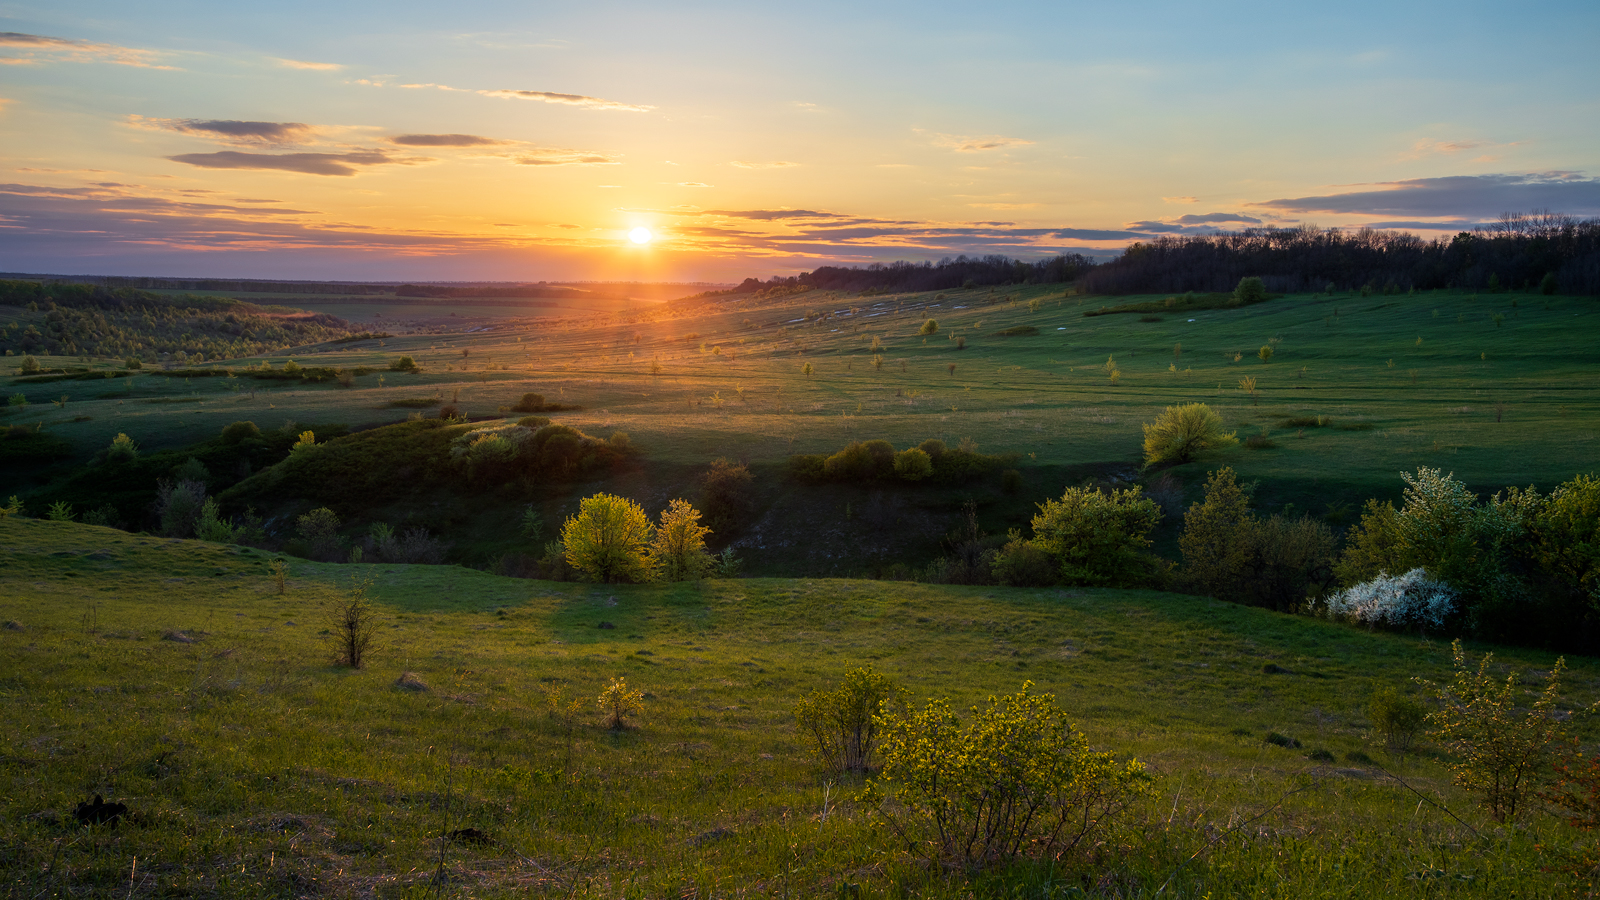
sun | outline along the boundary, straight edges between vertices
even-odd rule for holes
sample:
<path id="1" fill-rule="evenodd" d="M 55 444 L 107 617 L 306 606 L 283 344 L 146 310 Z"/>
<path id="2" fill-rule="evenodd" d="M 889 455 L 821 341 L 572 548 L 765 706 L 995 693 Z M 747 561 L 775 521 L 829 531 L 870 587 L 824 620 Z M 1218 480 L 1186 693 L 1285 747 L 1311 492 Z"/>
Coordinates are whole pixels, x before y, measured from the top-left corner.
<path id="1" fill-rule="evenodd" d="M 641 245 L 649 243 L 653 238 L 651 231 L 644 227 L 637 227 L 628 232 L 628 237 L 633 243 Z"/>

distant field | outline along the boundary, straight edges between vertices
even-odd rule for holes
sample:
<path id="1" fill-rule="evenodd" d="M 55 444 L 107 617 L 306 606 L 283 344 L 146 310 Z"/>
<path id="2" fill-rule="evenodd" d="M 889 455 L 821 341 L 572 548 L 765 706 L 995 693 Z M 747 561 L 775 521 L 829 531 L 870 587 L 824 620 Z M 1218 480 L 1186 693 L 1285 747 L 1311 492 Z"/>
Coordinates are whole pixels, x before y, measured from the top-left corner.
<path id="1" fill-rule="evenodd" d="M 125 431 L 146 447 L 173 447 L 214 435 L 231 420 L 250 419 L 267 429 L 294 422 L 340 422 L 356 427 L 403 419 L 390 401 L 424 395 L 455 398 L 468 415 L 492 417 L 530 390 L 586 408 L 557 418 L 601 437 L 624 430 L 644 454 L 644 472 L 618 482 L 619 489 L 688 493 L 690 474 L 720 455 L 746 459 L 770 488 L 770 512 L 748 549 L 786 567 L 845 574 L 862 571 L 862 537 L 843 519 L 846 504 L 863 502 L 864 492 L 801 492 L 779 487 L 790 454 L 829 452 L 853 440 L 882 437 L 902 447 L 934 436 L 953 444 L 970 437 L 985 452 L 1018 454 L 1026 490 L 1016 498 L 1001 497 L 995 482 L 971 486 L 991 529 L 1025 524 L 1033 502 L 1089 475 L 1138 476 L 1143 425 L 1170 403 L 1207 401 L 1244 437 L 1266 433 L 1274 448 L 1231 450 L 1173 470 L 1192 499 L 1209 469 L 1226 463 L 1259 484 L 1258 504 L 1350 519 L 1367 496 L 1398 496 L 1401 471 L 1436 465 L 1484 492 L 1511 484 L 1550 487 L 1600 463 L 1600 372 L 1593 364 L 1592 334 L 1600 333 L 1600 306 L 1585 298 L 1439 292 L 1410 296 L 1295 295 L 1256 306 L 1181 314 L 1083 316 L 1104 305 L 1164 300 L 1157 297 L 1084 298 L 1050 285 L 866 298 L 820 292 L 751 304 L 708 305 L 709 312 L 633 325 L 519 322 L 487 333 L 417 336 L 301 349 L 271 358 L 321 366 L 382 366 L 399 354 L 415 356 L 424 373 L 361 376 L 353 389 L 213 379 L 175 380 L 152 377 L 5 388 L 24 393 L 33 405 L 3 422 L 37 423 L 72 441 L 83 459 Z M 939 522 L 959 509 L 959 493 L 890 486 L 885 490 Z M 916 334 L 930 316 L 941 326 L 931 337 Z M 1246 376 L 1258 379 L 1254 399 L 1239 384 Z M 996 336 L 1027 325 L 1037 336 Z M 1270 363 L 1256 357 L 1263 345 L 1275 348 Z"/>
<path id="2" fill-rule="evenodd" d="M 1542 812 L 1499 827 L 1454 786 L 1433 747 L 1400 759 L 1383 750 L 1363 711 L 1372 690 L 1449 676 L 1448 645 L 1190 597 L 1139 591 L 967 588 L 821 579 L 708 581 L 697 585 L 611 586 L 519 581 L 445 566 L 335 566 L 293 561 L 283 597 L 267 577 L 270 554 L 247 548 L 160 539 L 74 524 L 8 519 L 0 521 L 0 717 L 0 878 L 8 895 L 423 896 L 442 867 L 447 891 L 460 896 L 683 897 L 1536 897 L 1574 896 L 1588 883 L 1568 874 L 1587 839 Z M 811 762 L 791 712 L 797 699 L 866 664 L 903 681 L 917 701 L 946 697 L 957 711 L 1030 680 L 1057 699 L 1095 746 L 1147 763 L 1154 791 L 1091 856 L 973 876 L 919 864 L 856 798 L 860 780 L 834 781 Z M 381 627 L 369 670 L 354 673 L 328 665 L 327 607 L 356 578 L 370 578 Z M 594 696 L 616 675 L 647 693 L 636 731 L 603 729 Z M 126 827 L 88 833 L 60 820 L 95 792 L 130 805 Z M 1571 659 L 1571 702 L 1592 701 L 1600 671 L 1593 660 Z M 547 689 L 580 702 L 572 741 L 547 715 Z M 1554 657 L 1521 649 L 1498 656 L 1514 670 L 1548 670 Z M 470 828 L 486 841 L 441 841 L 443 833 Z M 1269 731 L 1302 743 L 1297 749 L 1264 742 Z M 395 686 L 410 671 L 426 690 Z"/>

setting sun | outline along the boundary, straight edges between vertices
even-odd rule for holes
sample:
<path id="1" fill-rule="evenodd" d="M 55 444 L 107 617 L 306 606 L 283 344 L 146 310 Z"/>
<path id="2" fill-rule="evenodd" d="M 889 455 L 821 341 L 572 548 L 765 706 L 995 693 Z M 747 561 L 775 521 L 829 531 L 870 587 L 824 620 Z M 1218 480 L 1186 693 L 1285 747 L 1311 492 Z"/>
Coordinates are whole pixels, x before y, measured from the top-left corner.
<path id="1" fill-rule="evenodd" d="M 633 243 L 642 245 L 650 242 L 653 238 L 651 231 L 643 227 L 636 227 L 629 232 L 628 236 Z"/>

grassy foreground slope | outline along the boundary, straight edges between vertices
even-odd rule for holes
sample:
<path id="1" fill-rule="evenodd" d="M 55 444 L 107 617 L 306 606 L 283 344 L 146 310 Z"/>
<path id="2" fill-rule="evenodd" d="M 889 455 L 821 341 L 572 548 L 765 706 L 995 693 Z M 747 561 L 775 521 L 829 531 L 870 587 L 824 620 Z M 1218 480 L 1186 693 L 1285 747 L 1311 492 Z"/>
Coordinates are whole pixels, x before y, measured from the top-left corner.
<path id="1" fill-rule="evenodd" d="M 1374 687 L 1447 676 L 1448 646 L 1188 597 L 1147 592 L 960 588 L 852 581 L 752 579 L 669 586 L 574 585 L 506 579 L 454 567 L 328 566 L 296 561 L 280 597 L 261 551 L 54 522 L 0 519 L 0 647 L 0 878 L 11 896 L 421 896 L 442 864 L 444 892 L 462 896 L 696 897 L 999 896 L 1227 896 L 1563 896 L 1581 889 L 1564 859 L 1581 837 L 1542 812 L 1496 827 L 1450 784 L 1440 761 L 1426 752 L 1399 763 L 1379 749 L 1361 712 Z M 852 799 L 858 784 L 830 784 L 808 759 L 790 713 L 798 697 L 865 663 L 902 679 L 916 698 L 949 697 L 958 709 L 1031 679 L 1055 695 L 1097 746 L 1147 761 L 1155 791 L 1102 846 L 1059 865 L 971 875 L 920 865 Z M 381 613 L 378 649 L 365 672 L 331 667 L 325 609 L 354 576 L 369 578 Z M 593 699 L 615 675 L 648 692 L 638 729 L 607 732 Z M 132 819 L 119 830 L 69 825 L 73 805 L 97 792 L 129 804 Z M 583 702 L 571 737 L 543 711 L 548 687 Z M 1365 752 L 1465 821 L 1460 824 L 1351 755 Z M 1592 700 L 1600 666 L 1571 659 L 1573 699 Z M 1519 649 L 1501 657 L 1516 669 L 1548 669 L 1553 657 Z M 443 833 L 478 828 L 492 843 L 441 841 Z M 1296 751 L 1263 742 L 1269 729 L 1303 741 Z M 410 671 L 427 690 L 396 685 Z M 1307 759 L 1319 747 L 1336 762 Z"/>

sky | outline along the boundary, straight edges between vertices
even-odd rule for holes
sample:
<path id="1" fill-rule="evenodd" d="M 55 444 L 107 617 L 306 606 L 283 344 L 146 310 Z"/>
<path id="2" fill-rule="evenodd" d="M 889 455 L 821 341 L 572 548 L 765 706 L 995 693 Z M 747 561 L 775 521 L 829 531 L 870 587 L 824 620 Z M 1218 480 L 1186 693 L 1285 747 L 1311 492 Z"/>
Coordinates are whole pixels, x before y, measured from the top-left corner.
<path id="1" fill-rule="evenodd" d="M 1582 3 L 932 3 L 301 2 L 0 2 L 0 271 L 41 273 L 368 280 L 740 280 L 842 265 L 992 253 L 1031 259 L 1068 251 L 1110 257 L 1135 240 L 1264 226 L 1377 227 L 1440 237 L 1514 213 L 1545 209 L 1584 218 L 1600 215 L 1600 4 Z"/>

